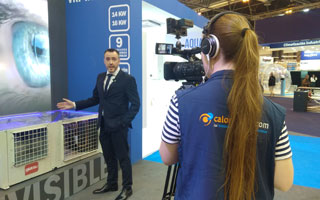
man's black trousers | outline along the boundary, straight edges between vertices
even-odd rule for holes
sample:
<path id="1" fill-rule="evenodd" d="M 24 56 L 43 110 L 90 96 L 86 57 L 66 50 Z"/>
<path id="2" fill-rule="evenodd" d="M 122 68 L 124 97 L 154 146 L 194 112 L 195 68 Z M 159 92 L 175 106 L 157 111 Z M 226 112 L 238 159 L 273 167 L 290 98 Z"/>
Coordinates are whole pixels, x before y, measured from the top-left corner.
<path id="1" fill-rule="evenodd" d="M 128 137 L 128 129 L 127 127 L 114 131 L 109 131 L 104 127 L 104 123 L 101 123 L 100 132 L 100 141 L 102 148 L 103 153 L 107 166 L 107 170 L 108 174 L 107 179 L 107 184 L 112 185 L 118 185 L 118 159 L 119 161 L 122 172 L 122 182 L 123 188 L 128 188 L 132 186 L 132 168 L 130 159 L 129 154 L 129 148 L 127 139 Z"/>

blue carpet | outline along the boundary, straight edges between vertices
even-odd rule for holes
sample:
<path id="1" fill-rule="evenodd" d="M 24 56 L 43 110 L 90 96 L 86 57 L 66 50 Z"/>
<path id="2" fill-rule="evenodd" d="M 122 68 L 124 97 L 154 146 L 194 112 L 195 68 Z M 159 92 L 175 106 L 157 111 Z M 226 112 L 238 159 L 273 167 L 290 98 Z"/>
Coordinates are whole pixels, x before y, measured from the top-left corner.
<path id="1" fill-rule="evenodd" d="M 297 185 L 315 188 L 320 189 L 320 172 L 319 168 L 320 164 L 320 137 L 313 137 L 295 136 L 289 135 L 293 155 L 294 173 L 294 184 Z M 144 159 L 145 160 L 162 163 L 162 161 L 158 150 L 152 154 Z"/>
<path id="2" fill-rule="evenodd" d="M 320 137 L 313 137 L 295 136 L 289 135 L 293 155 L 294 173 L 294 184 L 309 187 L 320 189 L 320 172 L 319 168 L 320 164 Z"/>
<path id="3" fill-rule="evenodd" d="M 147 157 L 143 159 L 146 160 L 160 163 L 163 163 L 161 159 L 159 151 L 157 151 Z"/>

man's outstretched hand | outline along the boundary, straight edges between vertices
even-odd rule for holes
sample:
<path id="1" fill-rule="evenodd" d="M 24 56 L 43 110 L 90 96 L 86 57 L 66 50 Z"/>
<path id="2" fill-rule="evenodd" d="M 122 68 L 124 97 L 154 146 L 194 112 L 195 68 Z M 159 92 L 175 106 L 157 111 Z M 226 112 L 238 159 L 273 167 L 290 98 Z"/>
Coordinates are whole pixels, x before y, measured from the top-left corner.
<path id="1" fill-rule="evenodd" d="M 57 105 L 58 109 L 63 110 L 69 109 L 73 109 L 74 107 L 74 103 L 71 101 L 65 98 L 63 98 L 63 102 L 61 102 L 57 103 Z"/>

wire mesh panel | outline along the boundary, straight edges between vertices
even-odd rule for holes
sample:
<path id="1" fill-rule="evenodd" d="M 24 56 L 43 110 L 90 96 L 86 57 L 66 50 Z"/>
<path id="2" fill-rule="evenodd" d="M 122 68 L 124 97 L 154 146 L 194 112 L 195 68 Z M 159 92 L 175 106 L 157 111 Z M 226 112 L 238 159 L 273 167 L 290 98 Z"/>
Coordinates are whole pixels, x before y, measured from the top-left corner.
<path id="1" fill-rule="evenodd" d="M 27 130 L 19 132 L 13 133 L 14 139 L 14 164 L 16 167 L 22 165 L 41 159 L 47 156 L 48 154 L 48 145 L 47 128 L 36 128 L 38 129 Z"/>
<path id="2" fill-rule="evenodd" d="M 64 132 L 64 160 L 68 160 L 77 157 L 81 155 L 98 149 L 98 132 L 96 127 L 97 123 L 97 118 L 93 119 L 83 120 L 80 121 L 63 124 Z"/>

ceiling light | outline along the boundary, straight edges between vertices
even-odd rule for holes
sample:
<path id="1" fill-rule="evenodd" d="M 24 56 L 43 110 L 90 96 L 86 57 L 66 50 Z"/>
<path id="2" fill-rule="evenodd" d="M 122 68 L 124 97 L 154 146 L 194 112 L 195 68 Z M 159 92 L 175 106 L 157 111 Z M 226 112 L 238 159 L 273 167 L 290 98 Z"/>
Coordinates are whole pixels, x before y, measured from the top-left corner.
<path id="1" fill-rule="evenodd" d="M 146 20 L 142 20 L 142 27 L 146 28 L 147 27 L 154 27 L 161 26 L 161 23 L 153 20 L 147 19 Z"/>
<path id="2" fill-rule="evenodd" d="M 292 14 L 292 9 L 288 9 L 290 10 L 286 10 L 285 13 L 285 14 L 289 15 L 287 14 Z"/>
<path id="3" fill-rule="evenodd" d="M 243 3 L 248 3 L 250 1 L 248 0 L 242 0 Z"/>
<path id="4" fill-rule="evenodd" d="M 303 12 L 309 12 L 311 10 L 307 8 L 308 9 L 303 9 Z"/>

